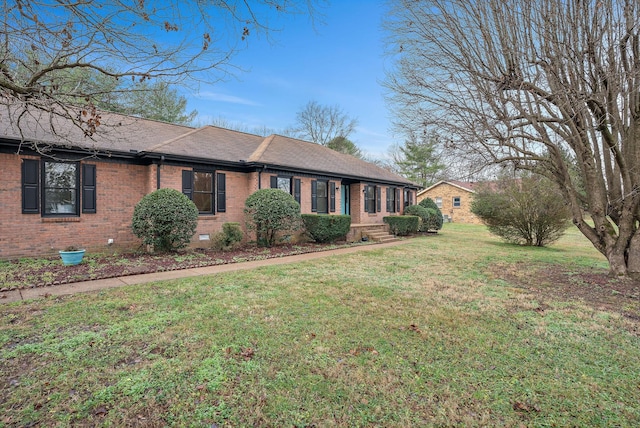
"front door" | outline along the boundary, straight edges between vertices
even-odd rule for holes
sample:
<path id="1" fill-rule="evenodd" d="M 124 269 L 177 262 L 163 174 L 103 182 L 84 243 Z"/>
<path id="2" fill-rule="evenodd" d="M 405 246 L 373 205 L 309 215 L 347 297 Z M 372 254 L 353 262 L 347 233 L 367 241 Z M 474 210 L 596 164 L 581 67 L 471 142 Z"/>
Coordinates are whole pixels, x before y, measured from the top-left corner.
<path id="1" fill-rule="evenodd" d="M 342 184 L 340 189 L 341 195 L 341 214 L 344 215 L 350 215 L 350 187 L 351 186 Z"/>

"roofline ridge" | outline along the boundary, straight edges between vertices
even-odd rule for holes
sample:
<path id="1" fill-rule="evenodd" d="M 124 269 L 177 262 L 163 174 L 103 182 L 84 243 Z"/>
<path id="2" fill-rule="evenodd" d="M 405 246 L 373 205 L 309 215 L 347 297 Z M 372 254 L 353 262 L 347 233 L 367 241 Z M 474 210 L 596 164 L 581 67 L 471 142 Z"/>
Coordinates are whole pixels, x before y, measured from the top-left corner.
<path id="1" fill-rule="evenodd" d="M 259 162 L 259 160 L 276 137 L 276 134 L 272 134 L 264 139 L 263 141 L 258 147 L 251 155 L 247 161 L 250 162 Z"/>
<path id="2" fill-rule="evenodd" d="M 190 131 L 168 140 L 166 140 L 151 147 L 144 150 L 145 151 L 153 151 L 162 147 L 170 144 L 189 135 L 191 135 L 200 131 L 204 129 L 206 127 L 201 127 L 199 128 L 195 128 L 191 130 Z"/>
<path id="3" fill-rule="evenodd" d="M 441 180 L 417 193 L 422 194 L 440 185 L 445 183 L 465 191 L 472 193 L 476 193 L 475 190 L 471 189 L 472 188 L 465 187 L 456 183 L 457 180 Z"/>
<path id="4" fill-rule="evenodd" d="M 255 137 L 266 138 L 263 136 L 258 134 L 254 134 L 254 133 L 227 128 L 215 125 L 208 124 L 201 127 L 201 128 L 205 128 L 208 127 L 214 128 L 235 133 L 243 134 Z"/>

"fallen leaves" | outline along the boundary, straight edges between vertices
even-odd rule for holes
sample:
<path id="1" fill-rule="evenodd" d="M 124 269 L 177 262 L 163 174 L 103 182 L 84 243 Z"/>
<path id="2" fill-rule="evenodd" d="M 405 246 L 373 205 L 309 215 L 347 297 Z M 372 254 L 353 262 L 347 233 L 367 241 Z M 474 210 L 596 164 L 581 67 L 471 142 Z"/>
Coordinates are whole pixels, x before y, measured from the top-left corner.
<path id="1" fill-rule="evenodd" d="M 231 347 L 226 347 L 225 352 L 226 356 L 237 359 L 242 359 L 248 361 L 252 359 L 255 355 L 255 349 L 251 347 L 247 347 L 239 349 L 240 350 L 235 350 Z"/>
<path id="2" fill-rule="evenodd" d="M 363 354 L 379 355 L 379 352 L 373 347 L 359 347 L 361 346 L 354 348 L 349 351 L 349 354 L 353 356 L 357 356 Z"/>
<path id="3" fill-rule="evenodd" d="M 538 406 L 521 402 L 514 402 L 512 407 L 515 411 L 520 412 L 530 413 L 531 412 L 540 412 L 540 408 Z"/>

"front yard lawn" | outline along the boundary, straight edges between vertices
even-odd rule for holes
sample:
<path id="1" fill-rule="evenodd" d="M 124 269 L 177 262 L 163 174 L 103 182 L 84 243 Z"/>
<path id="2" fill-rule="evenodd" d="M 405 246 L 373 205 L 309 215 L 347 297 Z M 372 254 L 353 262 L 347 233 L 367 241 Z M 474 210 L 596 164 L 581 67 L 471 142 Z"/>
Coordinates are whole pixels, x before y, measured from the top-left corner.
<path id="1" fill-rule="evenodd" d="M 552 248 L 524 248 L 501 244 L 481 227 L 447 224 L 438 235 L 413 239 L 395 247 L 233 273 L 132 286 L 104 291 L 0 306 L 0 426 L 334 426 L 640 426 L 640 303 L 636 283 L 602 280 L 607 262 L 574 230 Z"/>

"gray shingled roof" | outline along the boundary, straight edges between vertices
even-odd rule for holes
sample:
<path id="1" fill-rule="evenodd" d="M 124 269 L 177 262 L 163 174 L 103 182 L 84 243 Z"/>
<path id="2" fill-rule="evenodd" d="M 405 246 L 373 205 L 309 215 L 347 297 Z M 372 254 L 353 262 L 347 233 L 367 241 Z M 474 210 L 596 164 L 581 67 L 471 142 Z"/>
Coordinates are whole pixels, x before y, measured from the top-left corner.
<path id="1" fill-rule="evenodd" d="M 254 162 L 289 168 L 321 172 L 325 172 L 329 175 L 336 175 L 342 177 L 355 177 L 359 178 L 402 183 L 409 185 L 415 185 L 414 183 L 402 177 L 376 165 L 346 154 L 341 153 L 317 144 L 278 135 L 273 135 L 264 140 L 262 149 L 254 153 L 250 160 Z"/>
<path id="2" fill-rule="evenodd" d="M 15 125 L 16 115 L 11 116 L 7 108 L 3 106 L 0 110 L 0 137 L 22 141 L 21 130 L 26 141 L 63 146 L 70 146 L 102 152 L 116 152 L 127 153 L 132 151 L 157 155 L 170 155 L 215 163 L 220 162 L 264 165 L 276 169 L 303 171 L 324 175 L 373 181 L 388 182 L 418 187 L 415 183 L 376 165 L 317 144 L 278 135 L 266 137 L 210 126 L 195 128 L 111 113 L 101 113 L 101 125 L 93 136 L 87 137 L 75 126 L 59 117 L 40 111 L 30 112 L 22 118 L 20 129 Z"/>
<path id="3" fill-rule="evenodd" d="M 216 161 L 234 162 L 245 161 L 255 152 L 263 141 L 265 137 L 230 130 L 212 126 L 206 126 L 201 128 L 195 129 L 176 138 L 164 141 L 145 150 L 147 153 L 166 154 Z"/>
<path id="4" fill-rule="evenodd" d="M 38 143 L 110 152 L 128 152 L 132 150 L 141 151 L 163 140 L 172 139 L 188 132 L 194 128 L 112 113 L 101 112 L 101 122 L 96 133 L 88 138 L 82 131 L 69 120 L 37 109 L 25 113 L 20 120 L 20 127 L 17 126 L 19 112 L 10 110 L 3 104 L 0 108 L 0 137 L 10 139 L 23 140 Z"/>

